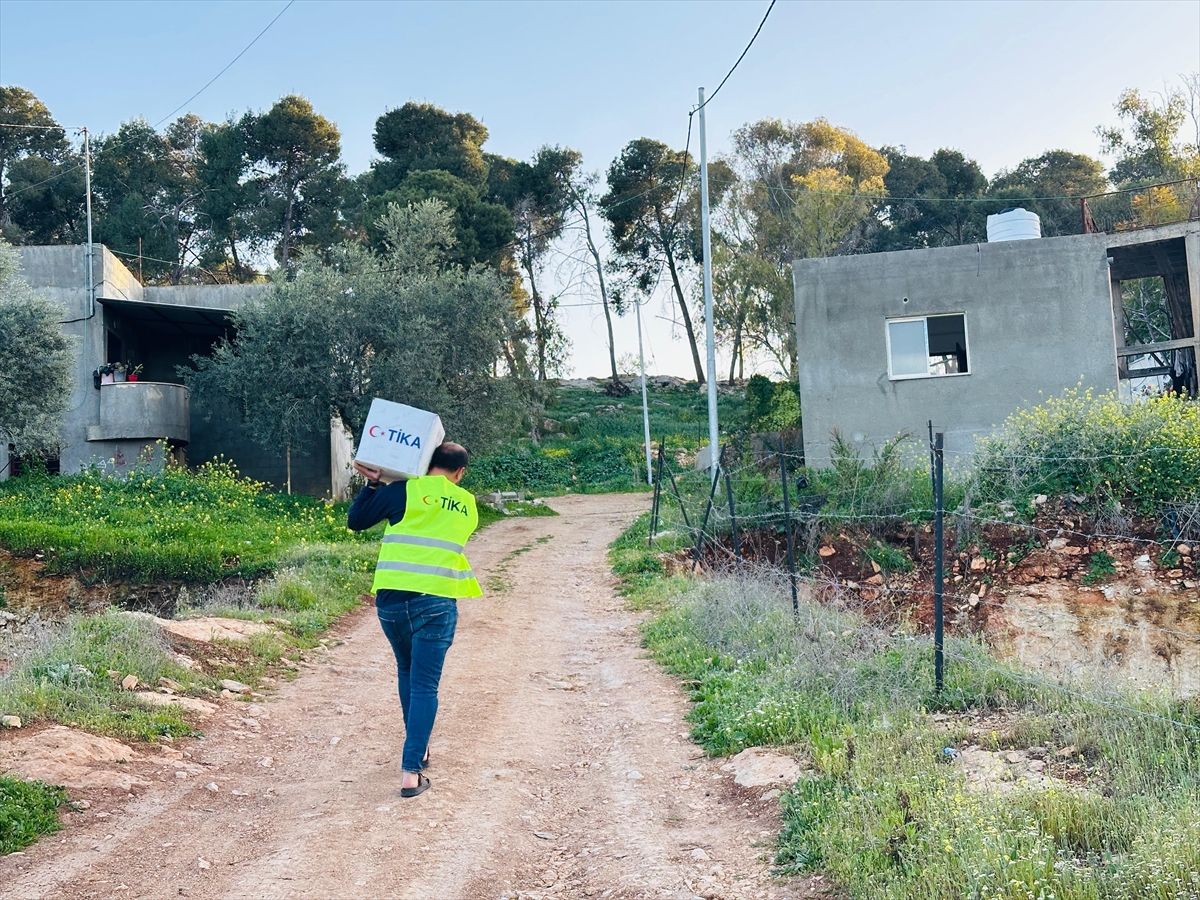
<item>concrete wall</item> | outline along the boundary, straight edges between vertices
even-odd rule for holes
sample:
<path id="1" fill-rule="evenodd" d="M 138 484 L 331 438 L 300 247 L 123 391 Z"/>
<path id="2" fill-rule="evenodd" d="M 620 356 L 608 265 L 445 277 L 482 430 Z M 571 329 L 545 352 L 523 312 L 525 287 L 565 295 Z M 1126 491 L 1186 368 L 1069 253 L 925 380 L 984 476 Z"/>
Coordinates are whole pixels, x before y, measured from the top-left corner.
<path id="1" fill-rule="evenodd" d="M 231 460 L 242 475 L 268 483 L 274 490 L 285 491 L 287 480 L 286 450 L 270 451 L 253 441 L 243 425 L 234 417 L 215 414 L 209 418 L 194 414 L 192 420 L 192 440 L 186 448 L 187 465 L 197 466 L 219 457 Z M 292 454 L 292 493 L 324 497 L 332 495 L 330 441 L 317 440 L 307 454 L 296 448 Z"/>
<path id="2" fill-rule="evenodd" d="M 227 311 L 239 308 L 251 298 L 261 297 L 270 290 L 270 284 L 148 286 L 143 289 L 143 299 L 147 302 L 185 307 Z"/>
<path id="3" fill-rule="evenodd" d="M 989 432 L 1015 410 L 1079 384 L 1105 391 L 1117 387 L 1113 318 L 1104 234 L 1096 234 L 798 261 L 794 263 L 797 338 L 806 463 L 819 467 L 829 464 L 830 432 L 837 427 L 869 456 L 870 448 L 907 430 L 923 440 L 929 419 L 946 432 L 947 462 L 962 461 L 974 450 L 976 437 Z M 901 380 L 889 379 L 886 338 L 888 318 L 963 312 L 966 320 L 969 374 Z"/>
<path id="4" fill-rule="evenodd" d="M 186 443 L 190 440 L 190 409 L 188 388 L 180 384 L 138 381 L 114 384 L 106 384 L 101 386 L 100 420 L 98 425 L 88 427 L 87 438 L 89 442 L 110 440 L 157 439 Z"/>
<path id="5" fill-rule="evenodd" d="M 64 308 L 63 333 L 74 339 L 74 385 L 60 432 L 61 437 L 60 470 L 65 473 L 77 472 L 94 461 L 101 462 L 107 457 L 87 445 L 86 428 L 99 422 L 100 392 L 93 387 L 91 373 L 105 362 L 106 338 L 103 307 L 90 301 L 87 286 L 86 250 L 85 246 L 34 246 L 18 248 L 25 280 L 48 299 Z M 134 278 L 125 279 L 119 271 L 125 268 L 102 246 L 96 245 L 93 270 L 98 297 L 107 289 L 116 297 L 140 300 L 140 287 Z"/>
<path id="6" fill-rule="evenodd" d="M 330 463 L 331 477 L 331 499 L 342 500 L 350 499 L 350 490 L 351 478 L 355 473 L 352 467 L 355 451 L 352 435 L 338 416 L 331 421 L 330 443 L 331 457 Z"/>

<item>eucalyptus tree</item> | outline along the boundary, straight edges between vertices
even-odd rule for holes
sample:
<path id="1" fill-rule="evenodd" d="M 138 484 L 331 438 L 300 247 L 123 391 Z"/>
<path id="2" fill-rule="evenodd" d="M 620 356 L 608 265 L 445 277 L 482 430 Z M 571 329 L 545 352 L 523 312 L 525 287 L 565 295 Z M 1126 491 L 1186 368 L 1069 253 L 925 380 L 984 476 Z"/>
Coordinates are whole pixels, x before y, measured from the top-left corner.
<path id="1" fill-rule="evenodd" d="M 766 119 L 744 125 L 733 134 L 733 153 L 727 158 L 729 193 L 717 215 L 717 231 L 737 262 L 713 280 L 728 286 L 744 307 L 734 321 L 742 323 L 741 339 L 767 352 L 785 374 L 794 375 L 796 363 L 792 317 L 794 303 L 790 266 L 795 259 L 838 255 L 862 250 L 883 191 L 888 161 L 849 131 L 819 119 L 803 124 Z"/>
<path id="2" fill-rule="evenodd" d="M 698 382 L 705 382 L 705 369 L 698 348 L 693 318 L 684 290 L 684 267 L 694 263 L 696 243 L 688 227 L 687 212 L 679 203 L 685 180 L 695 171 L 688 155 L 649 138 L 639 138 L 626 145 L 607 171 L 607 193 L 598 200 L 601 213 L 608 223 L 617 267 L 641 293 L 651 293 L 664 270 L 668 275 L 672 292 L 679 309 Z"/>
<path id="3" fill-rule="evenodd" d="M 620 312 L 621 297 L 611 292 L 605 278 L 606 262 L 598 244 L 597 221 L 597 210 L 603 210 L 603 202 L 597 191 L 599 176 L 594 173 L 584 173 L 576 170 L 571 178 L 564 183 L 571 211 L 577 216 L 585 254 L 586 264 L 594 275 L 607 330 L 607 344 L 610 362 L 610 379 L 605 389 L 612 396 L 626 396 L 632 389 L 621 381 L 618 370 L 612 321 L 614 311 Z"/>
<path id="4" fill-rule="evenodd" d="M 562 238 L 573 209 L 574 188 L 582 158 L 580 152 L 567 148 L 545 146 L 538 151 L 530 163 L 489 156 L 489 197 L 511 209 L 515 234 L 514 257 L 529 288 L 529 306 L 534 318 L 532 333 L 538 380 L 542 381 L 561 370 L 569 343 L 556 317 L 557 297 L 547 296 L 538 285 L 553 245 Z"/>
<path id="5" fill-rule="evenodd" d="M 1170 88 L 1156 101 L 1131 88 L 1122 92 L 1115 105 L 1121 125 L 1097 128 L 1104 152 L 1117 157 L 1110 174 L 1111 180 L 1120 187 L 1136 187 L 1152 183 L 1200 176 L 1200 75 L 1184 76 L 1182 88 Z M 1189 123 L 1194 130 L 1193 136 L 1182 133 Z"/>

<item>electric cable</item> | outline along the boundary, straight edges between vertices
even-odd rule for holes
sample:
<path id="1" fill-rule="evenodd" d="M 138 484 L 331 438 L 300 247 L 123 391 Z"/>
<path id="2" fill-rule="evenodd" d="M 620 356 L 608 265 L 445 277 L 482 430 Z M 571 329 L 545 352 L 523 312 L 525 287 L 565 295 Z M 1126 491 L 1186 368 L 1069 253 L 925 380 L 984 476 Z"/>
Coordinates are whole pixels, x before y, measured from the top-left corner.
<path id="1" fill-rule="evenodd" d="M 760 23 L 746 47 L 714 91 L 703 103 L 696 106 L 692 111 L 693 114 L 708 105 L 717 95 L 745 57 L 751 48 L 765 24 L 777 0 L 772 0 Z"/>
<path id="2" fill-rule="evenodd" d="M 198 91 L 153 125 L 155 129 L 173 116 L 206 90 L 217 80 L 255 44 L 293 4 L 296 0 L 288 0 L 287 4 L 276 15 L 254 38 L 248 45 Z"/>

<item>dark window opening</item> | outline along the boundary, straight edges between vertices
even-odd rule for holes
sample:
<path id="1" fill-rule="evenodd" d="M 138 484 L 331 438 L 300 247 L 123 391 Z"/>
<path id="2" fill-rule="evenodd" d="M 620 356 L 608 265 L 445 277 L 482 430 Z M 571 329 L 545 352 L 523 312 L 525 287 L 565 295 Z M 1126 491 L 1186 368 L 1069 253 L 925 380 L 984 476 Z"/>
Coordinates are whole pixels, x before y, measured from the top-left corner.
<path id="1" fill-rule="evenodd" d="M 888 320 L 887 332 L 889 376 L 894 379 L 913 378 L 965 374 L 969 373 L 965 317 L 962 313 Z"/>

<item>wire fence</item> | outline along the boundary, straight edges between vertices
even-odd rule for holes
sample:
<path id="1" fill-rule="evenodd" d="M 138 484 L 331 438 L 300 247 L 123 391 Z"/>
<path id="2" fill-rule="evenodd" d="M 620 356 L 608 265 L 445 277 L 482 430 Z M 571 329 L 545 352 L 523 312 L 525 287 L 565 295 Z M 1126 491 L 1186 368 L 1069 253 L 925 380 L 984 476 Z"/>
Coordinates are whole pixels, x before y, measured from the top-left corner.
<path id="1" fill-rule="evenodd" d="M 942 692 L 949 668 L 969 666 L 1082 700 L 1164 720 L 1200 732 L 1200 717 L 1178 716 L 1171 704 L 1200 696 L 1200 545 L 1200 504 L 1167 504 L 1155 515 L 1116 520 L 1088 507 L 1083 498 L 1035 497 L 1033 515 L 996 507 L 973 509 L 969 485 L 951 510 L 946 508 L 943 454 L 931 427 L 929 474 L 896 465 L 885 453 L 869 464 L 837 459 L 825 476 L 805 470 L 800 454 L 779 446 L 755 453 L 731 444 L 721 449 L 715 471 L 686 467 L 687 457 L 659 443 L 647 544 L 666 550 L 667 567 L 675 571 L 702 571 L 755 583 L 777 584 L 798 622 L 816 606 L 848 614 L 878 630 L 922 643 L 932 657 L 935 691 Z M 963 651 L 963 638 L 986 642 L 1018 665 Z"/>

